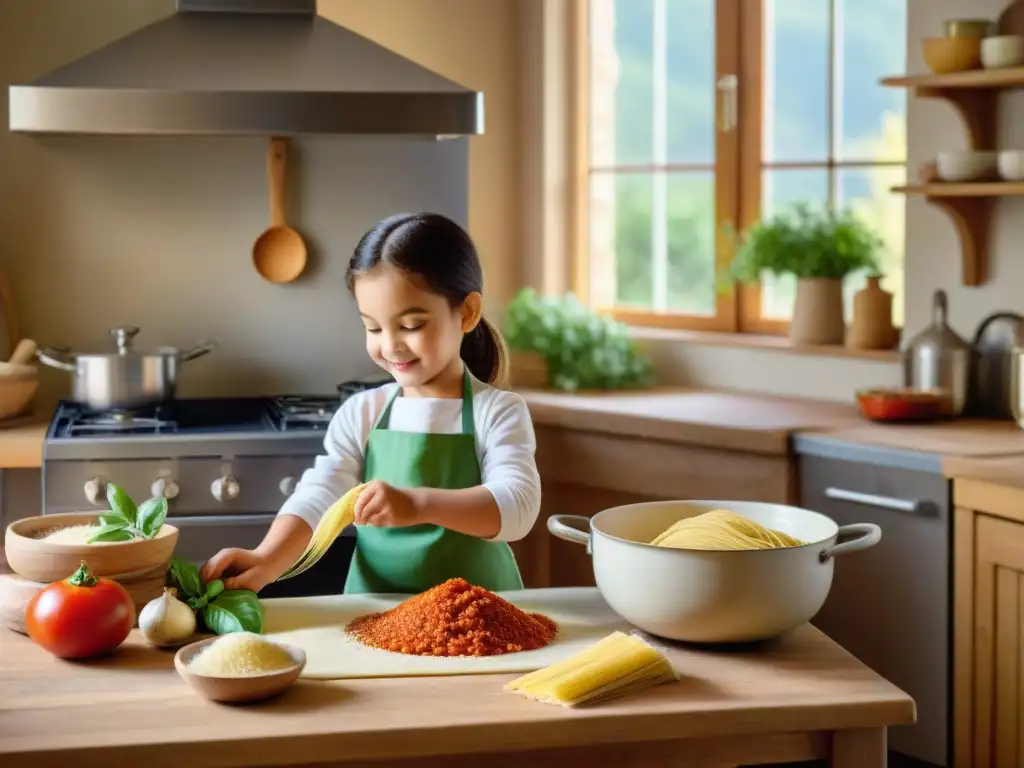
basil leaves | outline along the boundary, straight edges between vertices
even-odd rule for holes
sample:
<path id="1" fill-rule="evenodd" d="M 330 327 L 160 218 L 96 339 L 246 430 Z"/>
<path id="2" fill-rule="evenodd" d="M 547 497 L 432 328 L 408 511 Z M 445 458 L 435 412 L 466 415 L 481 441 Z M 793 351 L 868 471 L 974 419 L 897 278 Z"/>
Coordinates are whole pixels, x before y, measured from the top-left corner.
<path id="1" fill-rule="evenodd" d="M 168 503 L 164 497 L 153 497 L 137 507 L 134 502 L 122 488 L 110 482 L 106 486 L 106 494 L 110 510 L 99 514 L 100 528 L 87 541 L 91 543 L 128 541 L 135 539 L 152 539 L 162 527 L 168 513 Z"/>
<path id="2" fill-rule="evenodd" d="M 255 593 L 249 590 L 225 590 L 222 580 L 212 580 L 204 585 L 195 564 L 174 557 L 170 565 L 170 573 L 172 580 L 182 594 L 185 601 L 197 614 L 208 630 L 219 635 L 245 631 L 262 634 L 264 613 L 262 604 Z"/>

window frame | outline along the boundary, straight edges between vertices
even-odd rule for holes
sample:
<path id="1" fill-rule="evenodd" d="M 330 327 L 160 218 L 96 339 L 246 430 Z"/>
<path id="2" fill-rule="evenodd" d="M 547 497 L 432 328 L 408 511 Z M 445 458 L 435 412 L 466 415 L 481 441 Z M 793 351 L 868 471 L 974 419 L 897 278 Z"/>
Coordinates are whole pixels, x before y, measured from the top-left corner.
<path id="1" fill-rule="evenodd" d="M 822 162 L 764 164 L 763 152 L 764 119 L 764 30 L 765 0 L 716 0 L 715 84 L 728 73 L 738 76 L 738 118 L 734 130 L 723 131 L 723 100 L 716 86 L 715 179 L 716 271 L 729 267 L 736 249 L 727 232 L 729 225 L 742 232 L 761 216 L 763 171 L 767 168 L 801 168 L 829 170 L 830 175 L 843 167 L 907 167 L 904 162 L 836 161 L 834 145 L 829 147 L 829 156 Z M 570 285 L 582 302 L 591 305 L 590 198 L 591 194 L 590 117 L 591 0 L 574 0 L 570 5 L 570 97 L 569 122 L 571 141 L 569 184 L 571 226 L 570 235 Z M 655 328 L 778 336 L 788 333 L 790 321 L 761 316 L 762 286 L 738 284 L 716 295 L 716 315 L 704 316 L 600 305 L 594 308 L 630 325 Z M 828 117 L 830 137 L 835 133 L 835 19 L 829 39 Z M 830 183 L 830 201 L 835 186 Z"/>

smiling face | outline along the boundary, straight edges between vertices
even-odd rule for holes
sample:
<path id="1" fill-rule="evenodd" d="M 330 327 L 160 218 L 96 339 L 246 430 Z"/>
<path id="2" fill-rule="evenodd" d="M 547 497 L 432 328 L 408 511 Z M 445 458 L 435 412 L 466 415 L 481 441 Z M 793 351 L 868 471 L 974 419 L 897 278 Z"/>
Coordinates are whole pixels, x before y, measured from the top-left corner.
<path id="1" fill-rule="evenodd" d="M 454 397 L 461 395 L 462 364 L 460 350 L 464 334 L 475 327 L 480 318 L 481 298 L 479 294 L 470 294 L 461 306 L 453 307 L 446 298 L 429 290 L 421 279 L 382 262 L 355 279 L 353 288 L 356 302 L 366 330 L 367 351 L 373 361 L 395 378 L 407 396 Z"/>

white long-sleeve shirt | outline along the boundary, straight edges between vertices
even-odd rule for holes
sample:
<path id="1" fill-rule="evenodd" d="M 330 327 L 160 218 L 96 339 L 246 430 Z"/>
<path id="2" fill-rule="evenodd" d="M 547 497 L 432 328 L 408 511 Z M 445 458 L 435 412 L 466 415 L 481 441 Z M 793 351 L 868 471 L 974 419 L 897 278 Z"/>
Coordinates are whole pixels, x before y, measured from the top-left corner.
<path id="1" fill-rule="evenodd" d="M 500 511 L 501 527 L 494 541 L 515 541 L 524 538 L 535 524 L 540 510 L 541 487 L 535 460 L 535 433 L 526 403 L 519 394 L 498 389 L 471 377 L 476 451 L 481 471 L 482 483 L 492 494 Z M 314 528 L 329 506 L 361 481 L 367 440 L 374 424 L 398 385 L 391 383 L 375 389 L 359 393 L 345 400 L 329 424 L 324 440 L 325 454 L 317 457 L 313 467 L 306 471 L 279 513 L 299 516 Z M 457 433 L 461 431 L 462 399 L 398 398 L 394 401 L 388 425 L 390 429 L 413 432 Z"/>

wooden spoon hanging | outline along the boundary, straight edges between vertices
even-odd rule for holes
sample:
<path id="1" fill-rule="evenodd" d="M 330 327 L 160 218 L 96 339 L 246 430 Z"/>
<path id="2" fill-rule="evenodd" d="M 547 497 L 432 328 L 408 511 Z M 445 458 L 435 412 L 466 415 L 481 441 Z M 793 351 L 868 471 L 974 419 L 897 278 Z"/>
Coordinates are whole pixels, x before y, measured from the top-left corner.
<path id="1" fill-rule="evenodd" d="M 262 233 L 254 244 L 253 253 L 254 265 L 259 274 L 271 283 L 281 284 L 293 281 L 301 275 L 307 264 L 307 249 L 301 235 L 286 224 L 285 211 L 286 146 L 285 139 L 271 138 L 268 148 L 268 177 L 270 192 L 271 227 Z"/>

